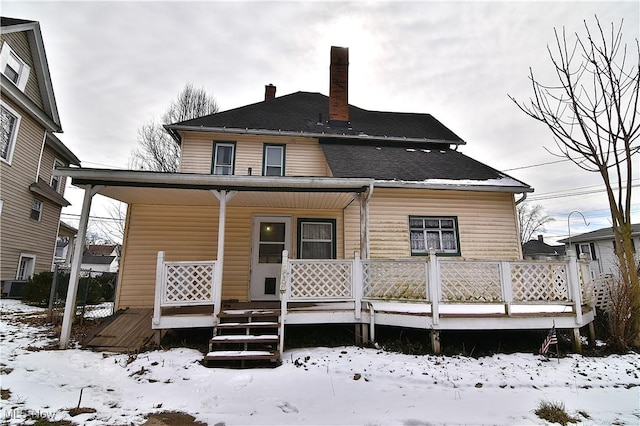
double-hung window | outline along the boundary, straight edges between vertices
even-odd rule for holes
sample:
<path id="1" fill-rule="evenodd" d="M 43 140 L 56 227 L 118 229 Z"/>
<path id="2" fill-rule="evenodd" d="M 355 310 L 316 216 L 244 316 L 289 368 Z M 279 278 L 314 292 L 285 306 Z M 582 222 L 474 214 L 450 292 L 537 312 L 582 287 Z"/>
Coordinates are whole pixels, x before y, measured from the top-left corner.
<path id="1" fill-rule="evenodd" d="M 51 186 L 56 192 L 61 193 L 61 188 L 62 178 L 63 177 L 59 176 L 52 175 L 51 182 Z M 53 169 L 54 171 L 58 168 L 64 167 L 64 163 L 63 163 L 59 160 L 55 159 Z"/>
<path id="2" fill-rule="evenodd" d="M 444 254 L 459 255 L 460 251 L 458 234 L 457 217 L 451 217 L 413 216 L 409 216 L 411 255 L 417 255 L 428 254 L 430 248 L 436 249 L 436 253 Z"/>
<path id="3" fill-rule="evenodd" d="M 20 122 L 20 115 L 4 103 L 0 103 L 0 158 L 4 161 L 10 164 L 16 142 L 17 135 Z"/>
<path id="4" fill-rule="evenodd" d="M 213 175 L 234 175 L 235 150 L 235 143 L 231 142 L 216 142 L 214 145 L 214 157 L 212 171 Z"/>
<path id="5" fill-rule="evenodd" d="M 285 145 L 269 145 L 264 145 L 263 160 L 263 176 L 285 176 Z"/>
<path id="6" fill-rule="evenodd" d="M 0 71 L 22 91 L 25 89 L 30 71 L 30 67 L 25 63 L 9 45 L 5 41 L 0 52 Z"/>
<path id="7" fill-rule="evenodd" d="M 298 257 L 301 259 L 336 259 L 336 221 L 333 219 L 298 219 Z"/>
<path id="8" fill-rule="evenodd" d="M 42 202 L 36 199 L 33 199 L 32 202 L 31 210 L 30 214 L 30 218 L 36 221 L 40 221 L 42 213 L 43 207 Z"/>

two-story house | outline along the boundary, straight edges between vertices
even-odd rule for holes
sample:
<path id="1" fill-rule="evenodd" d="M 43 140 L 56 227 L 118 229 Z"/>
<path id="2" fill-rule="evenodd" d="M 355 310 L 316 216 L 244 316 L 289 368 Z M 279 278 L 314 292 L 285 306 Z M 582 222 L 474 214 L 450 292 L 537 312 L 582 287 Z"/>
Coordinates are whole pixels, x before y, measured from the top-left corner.
<path id="1" fill-rule="evenodd" d="M 61 209 L 70 203 L 63 198 L 66 178 L 52 173 L 54 169 L 71 165 L 79 166 L 81 161 L 53 134 L 62 131 L 39 23 L 32 21 L 2 17 L 0 21 L 0 99 L 1 129 L 0 140 L 0 277 L 3 283 L 15 280 L 24 280 L 35 273 L 52 270 Z"/>
<path id="2" fill-rule="evenodd" d="M 559 240 L 559 242 L 565 244 L 567 248 L 573 248 L 579 256 L 589 262 L 592 277 L 595 278 L 602 276 L 618 276 L 619 272 L 618 261 L 615 252 L 615 239 L 612 227 L 607 227 Z M 632 246 L 636 254 L 636 263 L 640 262 L 636 248 L 640 247 L 640 224 L 631 224 L 631 238 Z"/>
<path id="3" fill-rule="evenodd" d="M 364 338 L 375 333 L 375 323 L 431 329 L 435 349 L 440 329 L 549 328 L 555 320 L 557 327 L 577 329 L 593 320 L 593 314 L 581 309 L 578 274 L 563 261 L 551 265 L 523 263 L 515 205 L 532 187 L 459 152 L 465 142 L 430 114 L 370 111 L 348 104 L 348 48 L 331 48 L 329 96 L 318 93 L 298 92 L 276 97 L 276 86 L 267 85 L 261 102 L 166 126 L 181 148 L 180 169 L 177 173 L 72 168 L 58 171 L 86 190 L 80 229 L 85 228 L 93 195 L 98 193 L 128 204 L 116 302 L 117 308 L 148 309 L 152 312 L 151 326 L 157 330 L 187 327 L 215 327 L 212 345 L 231 342 L 242 344 L 240 352 L 224 351 L 208 358 L 245 356 L 253 343 L 273 343 L 281 349 L 285 324 L 352 323 Z M 224 329 L 249 327 L 240 337 L 225 337 Z M 260 336 L 252 330 L 275 325 L 277 333 Z M 536 315 L 525 315 L 517 309 L 535 302 Z M 263 320 L 251 327 L 245 324 L 269 313 L 279 321 Z M 278 356 L 268 349 L 248 356 Z M 538 302 L 556 305 L 546 312 Z M 223 323 L 242 314 L 245 319 Z"/>

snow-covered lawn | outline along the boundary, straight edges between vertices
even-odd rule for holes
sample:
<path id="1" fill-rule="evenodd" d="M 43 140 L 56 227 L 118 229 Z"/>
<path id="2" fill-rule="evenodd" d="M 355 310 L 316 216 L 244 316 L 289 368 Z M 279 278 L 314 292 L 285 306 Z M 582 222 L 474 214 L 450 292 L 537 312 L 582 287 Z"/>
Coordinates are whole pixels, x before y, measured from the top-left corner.
<path id="1" fill-rule="evenodd" d="M 88 425 L 117 425 L 142 424 L 150 412 L 183 411 L 210 425 L 371 425 L 500 424 L 517 425 L 546 424 L 533 413 L 541 400 L 564 403 L 567 411 L 585 425 L 640 424 L 640 354 L 631 354 L 594 358 L 571 355 L 557 361 L 530 354 L 498 355 L 476 359 L 459 356 L 413 356 L 355 347 L 294 349 L 285 352 L 283 364 L 277 368 L 239 370 L 202 367 L 202 353 L 189 349 L 158 350 L 142 353 L 133 359 L 124 354 L 102 353 L 73 349 L 63 351 L 52 349 L 34 350 L 56 343 L 49 328 L 24 323 L 24 317 L 43 315 L 44 310 L 2 299 L 0 330 L 2 399 L 0 403 L 3 424 L 22 424 L 28 414 Z M 67 410 L 78 405 L 82 389 L 81 407 L 94 408 L 95 412 L 71 417 Z"/>

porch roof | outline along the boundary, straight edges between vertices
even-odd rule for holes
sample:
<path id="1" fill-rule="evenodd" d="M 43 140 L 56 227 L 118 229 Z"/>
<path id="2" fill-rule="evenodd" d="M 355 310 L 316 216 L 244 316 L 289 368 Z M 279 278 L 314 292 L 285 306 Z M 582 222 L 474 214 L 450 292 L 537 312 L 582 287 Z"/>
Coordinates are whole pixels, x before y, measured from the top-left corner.
<path id="1" fill-rule="evenodd" d="M 232 176 L 186 173 L 169 173 L 141 171 L 78 168 L 59 168 L 53 173 L 71 177 L 73 185 L 80 186 L 90 185 L 100 187 L 97 193 L 126 203 L 156 204 L 173 205 L 217 205 L 218 201 L 209 191 L 216 190 L 238 191 L 238 195 L 230 201 L 229 205 L 295 208 L 293 207 L 337 209 L 343 208 L 353 200 L 353 193 L 361 193 L 369 189 L 375 180 L 368 178 L 297 177 Z"/>

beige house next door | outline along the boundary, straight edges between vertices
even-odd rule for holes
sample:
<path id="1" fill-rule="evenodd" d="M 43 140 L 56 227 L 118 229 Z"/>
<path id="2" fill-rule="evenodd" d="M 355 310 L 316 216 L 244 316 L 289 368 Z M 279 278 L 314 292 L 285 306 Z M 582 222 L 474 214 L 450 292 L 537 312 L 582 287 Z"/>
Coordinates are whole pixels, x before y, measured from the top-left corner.
<path id="1" fill-rule="evenodd" d="M 278 300 L 282 258 L 282 250 L 291 251 L 291 217 L 285 216 L 254 216 L 253 222 L 251 272 L 249 295 L 251 300 Z"/>

